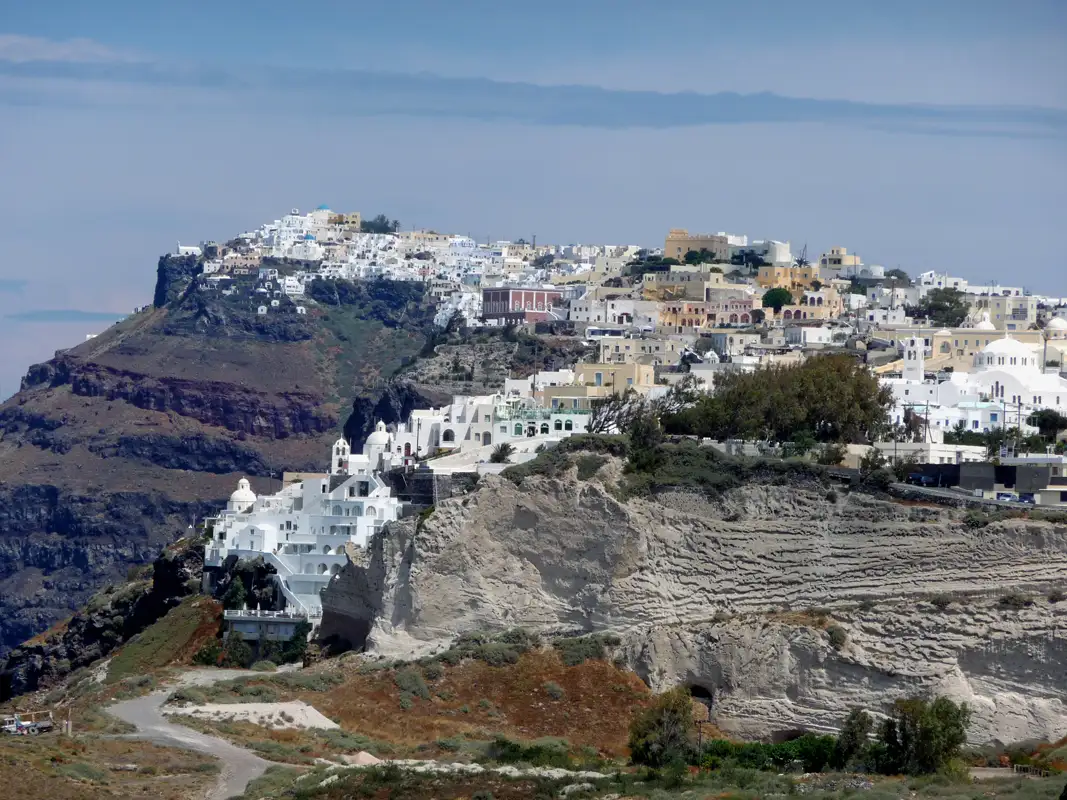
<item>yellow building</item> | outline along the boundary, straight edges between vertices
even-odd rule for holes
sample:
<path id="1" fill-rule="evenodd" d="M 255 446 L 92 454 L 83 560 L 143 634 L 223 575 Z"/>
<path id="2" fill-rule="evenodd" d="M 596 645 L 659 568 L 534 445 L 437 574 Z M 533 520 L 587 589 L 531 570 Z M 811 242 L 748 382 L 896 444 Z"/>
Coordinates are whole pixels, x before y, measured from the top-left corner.
<path id="1" fill-rule="evenodd" d="M 673 269 L 667 272 L 653 272 L 644 274 L 643 293 L 645 300 L 679 300 L 684 299 L 701 301 L 709 299 L 713 290 L 730 287 L 721 271 L 705 265 L 686 269 Z"/>
<path id="2" fill-rule="evenodd" d="M 769 265 L 759 267 L 756 282 L 762 289 L 784 288 L 793 292 L 812 288 L 812 284 L 820 279 L 819 267 L 815 265 L 800 266 L 780 266 Z"/>
<path id="3" fill-rule="evenodd" d="M 655 385 L 655 368 L 649 364 L 627 363 L 599 363 L 595 364 L 576 364 L 575 369 L 576 376 L 575 383 L 570 385 L 546 387 L 534 395 L 544 407 L 556 409 L 589 409 L 593 400 L 627 392 L 632 389 L 644 395 Z"/>
<path id="4" fill-rule="evenodd" d="M 690 234 L 687 229 L 676 228 L 670 230 L 665 240 L 663 255 L 683 262 L 686 252 L 706 249 L 718 259 L 728 261 L 730 257 L 730 245 L 726 236 L 718 234 Z"/>
<path id="5" fill-rule="evenodd" d="M 674 365 L 679 363 L 686 343 L 678 340 L 646 337 L 636 338 L 621 336 L 612 336 L 599 339 L 599 358 L 601 363 L 613 365 L 635 363 L 657 365 Z"/>
<path id="6" fill-rule="evenodd" d="M 862 265 L 862 262 L 858 255 L 848 253 L 847 248 L 839 247 L 832 247 L 828 253 L 822 254 L 819 261 L 819 266 L 835 271 L 839 270 L 846 267 L 857 267 Z"/>
<path id="7" fill-rule="evenodd" d="M 826 320 L 835 319 L 843 313 L 843 301 L 836 289 L 831 286 L 824 286 L 817 290 L 812 289 L 802 293 L 795 304 L 782 307 L 779 313 L 782 320 Z"/>

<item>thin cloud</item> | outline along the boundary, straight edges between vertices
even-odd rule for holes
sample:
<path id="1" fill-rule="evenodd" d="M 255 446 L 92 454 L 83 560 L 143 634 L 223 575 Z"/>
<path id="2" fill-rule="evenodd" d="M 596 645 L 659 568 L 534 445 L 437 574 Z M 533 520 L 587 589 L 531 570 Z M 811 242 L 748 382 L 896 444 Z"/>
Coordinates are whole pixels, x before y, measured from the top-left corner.
<path id="1" fill-rule="evenodd" d="M 118 51 L 101 43 L 85 38 L 76 38 L 64 40 L 53 40 L 40 37 L 11 34 L 0 34 L 0 61 L 18 64 L 40 62 L 85 63 L 119 62 L 136 60 L 130 54 Z"/>
<path id="2" fill-rule="evenodd" d="M 74 309 L 38 309 L 6 315 L 6 319 L 19 322 L 42 323 L 108 322 L 113 322 L 121 319 L 126 315 L 119 313 L 90 311 Z"/>
<path id="3" fill-rule="evenodd" d="M 22 280 L 0 279 L 0 293 L 11 294 L 19 293 L 26 287 L 26 281 Z"/>
<path id="4" fill-rule="evenodd" d="M 0 88 L 0 104 L 32 106 L 35 88 L 39 105 L 175 105 L 201 107 L 223 102 L 226 107 L 252 111 L 273 110 L 285 95 L 325 115 L 446 117 L 540 125 L 592 127 L 606 129 L 665 129 L 705 125 L 813 123 L 886 126 L 905 133 L 1028 138 L 1067 137 L 1067 111 L 1040 107 L 964 106 L 877 103 L 785 96 L 768 92 L 748 94 L 617 90 L 585 85 L 544 85 L 486 79 L 354 70 L 322 70 L 250 66 L 241 68 L 118 61 L 87 63 L 54 60 L 16 63 L 0 61 L 0 78 L 10 81 Z"/>

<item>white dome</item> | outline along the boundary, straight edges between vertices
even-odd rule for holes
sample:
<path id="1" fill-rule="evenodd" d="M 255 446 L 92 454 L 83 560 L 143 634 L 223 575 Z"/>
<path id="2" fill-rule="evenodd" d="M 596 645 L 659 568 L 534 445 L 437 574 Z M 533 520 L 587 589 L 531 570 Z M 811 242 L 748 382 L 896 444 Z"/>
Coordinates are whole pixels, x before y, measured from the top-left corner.
<path id="1" fill-rule="evenodd" d="M 974 326 L 976 330 L 989 331 L 997 330 L 991 322 L 988 312 L 983 312 L 982 319 Z"/>
<path id="2" fill-rule="evenodd" d="M 1029 346 L 1008 336 L 991 341 L 981 352 L 975 356 L 975 367 L 982 369 L 1017 369 L 1021 368 L 1034 369 L 1038 368 L 1038 357 L 1035 351 Z"/>
<path id="3" fill-rule="evenodd" d="M 374 432 L 369 435 L 366 444 L 369 446 L 388 446 L 389 442 L 389 436 L 385 425 L 382 421 L 378 421 Z"/>
<path id="4" fill-rule="evenodd" d="M 1055 316 L 1054 318 L 1050 319 L 1046 326 L 1046 330 L 1063 331 L 1067 331 L 1067 320 Z"/>
<path id="5" fill-rule="evenodd" d="M 245 504 L 255 502 L 257 498 L 256 494 L 250 489 L 250 483 L 246 478 L 241 478 L 238 484 L 238 489 L 232 493 L 229 499 L 231 503 Z"/>

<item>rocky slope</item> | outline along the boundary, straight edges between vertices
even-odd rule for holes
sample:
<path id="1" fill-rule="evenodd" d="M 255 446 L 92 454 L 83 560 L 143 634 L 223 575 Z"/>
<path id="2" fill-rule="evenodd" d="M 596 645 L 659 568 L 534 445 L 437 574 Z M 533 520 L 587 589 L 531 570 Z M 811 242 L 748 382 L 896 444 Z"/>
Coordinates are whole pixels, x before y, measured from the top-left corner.
<path id="1" fill-rule="evenodd" d="M 569 468 L 524 478 L 519 486 L 505 477 L 487 477 L 471 495 L 446 501 L 422 521 L 406 520 L 373 541 L 367 552 L 352 551 L 352 562 L 324 597 L 324 628 L 387 653 L 421 653 L 464 631 L 522 626 L 548 632 L 614 630 L 624 639 L 619 653 L 656 689 L 684 682 L 711 699 L 718 724 L 728 731 L 765 735 L 798 727 L 834 729 L 852 704 L 878 711 L 893 699 L 931 691 L 965 699 L 974 707 L 973 739 L 1061 738 L 1067 730 L 1067 602 L 1051 603 L 1045 596 L 1067 585 L 1067 525 L 1015 518 L 970 528 L 959 509 L 899 503 L 796 475 L 758 476 L 712 500 L 701 493 L 663 491 L 652 497 L 620 498 L 618 460 L 577 456 Z"/>
<path id="2" fill-rule="evenodd" d="M 241 475 L 249 475 L 256 490 L 266 490 L 283 470 L 320 470 L 329 444 L 341 434 L 354 398 L 369 397 L 373 407 L 382 393 L 379 386 L 426 345 L 432 311 L 423 304 L 421 287 L 370 286 L 344 295 L 344 302 L 305 300 L 307 313 L 298 315 L 291 300 L 266 315 L 256 314 L 252 291 L 230 297 L 197 288 L 200 264 L 192 258 L 160 259 L 154 304 L 95 337 L 29 369 L 19 393 L 0 407 L 0 654 L 77 610 L 97 588 L 125 578 L 128 565 L 145 563 L 228 496 Z"/>
<path id="3" fill-rule="evenodd" d="M 101 586 L 124 578 L 128 565 L 145 563 L 228 497 L 240 476 L 249 476 L 256 491 L 269 490 L 283 470 L 321 470 L 328 446 L 343 433 L 357 448 L 379 418 L 389 423 L 406 418 L 413 408 L 446 403 L 454 393 L 485 391 L 514 369 L 517 375 L 562 364 L 581 344 L 576 338 L 540 338 L 500 331 L 477 334 L 478 363 L 464 361 L 469 334 L 436 331 L 420 283 L 315 281 L 304 298 L 274 297 L 266 315 L 257 311 L 267 300 L 253 275 L 241 278 L 235 294 L 226 295 L 202 285 L 201 262 L 191 257 L 162 257 L 158 264 L 154 303 L 92 339 L 29 368 L 20 392 L 0 407 L 0 658 L 12 647 L 73 613 Z M 291 265 L 272 264 L 284 274 Z"/>

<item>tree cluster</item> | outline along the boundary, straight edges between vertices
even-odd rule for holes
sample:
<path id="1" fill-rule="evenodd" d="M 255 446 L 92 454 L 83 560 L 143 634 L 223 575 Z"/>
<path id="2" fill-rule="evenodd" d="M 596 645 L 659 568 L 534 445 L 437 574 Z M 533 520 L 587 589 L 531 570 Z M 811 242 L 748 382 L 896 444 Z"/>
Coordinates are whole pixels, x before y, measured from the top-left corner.
<path id="1" fill-rule="evenodd" d="M 849 355 L 817 356 L 797 365 L 767 367 L 751 373 L 725 372 L 716 377 L 715 394 L 699 396 L 691 405 L 661 417 L 666 433 L 693 435 L 720 440 L 731 439 L 783 442 L 806 436 L 813 442 L 865 443 L 875 440 L 886 431 L 892 395 L 865 366 Z"/>
<path id="2" fill-rule="evenodd" d="M 366 219 L 361 221 L 361 232 L 366 233 L 383 234 L 394 233 L 399 230 L 400 224 L 398 220 L 390 220 L 385 214 L 379 214 L 371 219 Z"/>
<path id="3" fill-rule="evenodd" d="M 951 328 L 960 326 L 967 318 L 970 308 L 964 294 L 953 288 L 936 288 L 930 290 L 917 306 L 907 309 L 912 316 L 926 317 L 936 326 Z"/>
<path id="4" fill-rule="evenodd" d="M 896 702 L 877 730 L 871 716 L 861 709 L 852 709 L 837 736 L 804 734 L 788 741 L 771 744 L 711 740 L 698 747 L 690 691 L 682 686 L 658 696 L 650 707 L 634 718 L 628 731 L 632 762 L 658 769 L 669 766 L 691 764 L 714 770 L 730 765 L 746 768 L 781 771 L 799 763 L 805 772 L 819 772 L 828 769 L 865 771 L 893 775 L 919 775 L 934 774 L 948 767 L 960 755 L 971 714 L 966 704 L 957 704 L 942 696 L 931 702 L 916 698 Z"/>
<path id="5" fill-rule="evenodd" d="M 773 308 L 776 314 L 784 306 L 793 304 L 794 300 L 790 290 L 780 287 L 770 289 L 764 293 L 762 300 L 762 306 L 765 308 Z"/>

